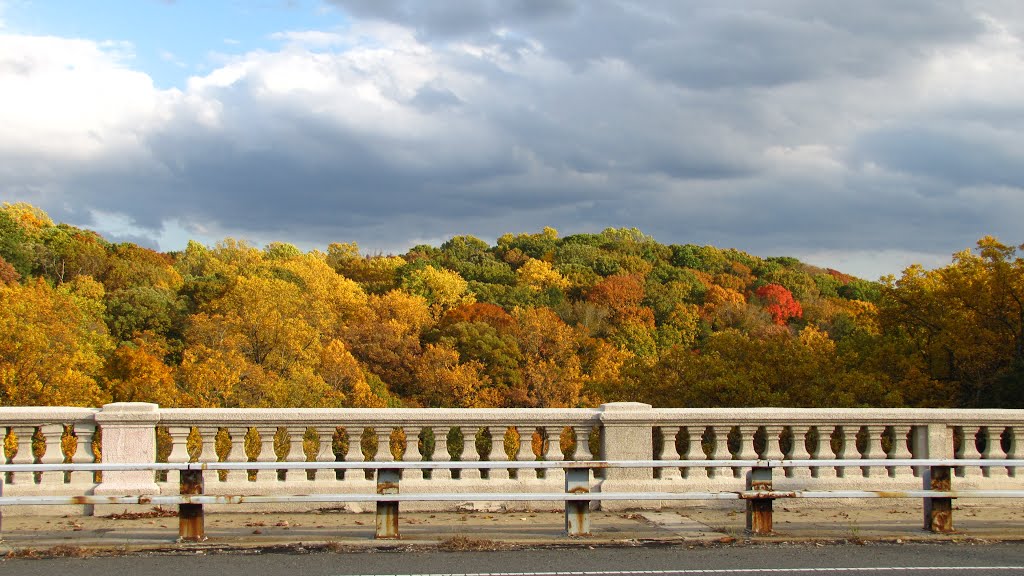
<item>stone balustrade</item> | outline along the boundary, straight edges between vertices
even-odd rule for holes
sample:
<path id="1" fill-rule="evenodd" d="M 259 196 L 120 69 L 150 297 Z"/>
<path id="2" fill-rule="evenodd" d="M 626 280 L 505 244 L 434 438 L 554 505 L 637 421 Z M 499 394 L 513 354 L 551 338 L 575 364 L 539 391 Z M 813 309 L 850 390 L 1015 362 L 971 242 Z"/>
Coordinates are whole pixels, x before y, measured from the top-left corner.
<path id="1" fill-rule="evenodd" d="M 99 451 L 103 462 L 147 462 L 448 461 L 619 460 L 790 459 L 794 460 L 948 458 L 993 460 L 992 467 L 957 469 L 961 489 L 1016 487 L 1016 469 L 998 464 L 1001 459 L 1024 457 L 1024 410 L 868 409 L 657 409 L 639 403 L 612 403 L 593 409 L 176 409 L 141 403 L 116 403 L 101 408 L 0 408 L 0 427 L 5 433 L 6 463 L 92 462 Z M 5 495 L 73 494 L 178 494 L 178 473 L 110 472 L 97 475 L 87 472 L 8 473 L 4 479 Z M 272 494 L 283 488 L 299 493 L 360 493 L 374 490 L 374 471 L 282 470 L 212 472 L 206 480 L 207 495 Z M 563 488 L 562 470 L 405 470 L 402 487 L 409 492 L 553 492 Z M 694 491 L 743 490 L 746 468 L 608 469 L 595 480 L 595 491 Z M 802 489 L 812 481 L 818 488 L 912 489 L 921 487 L 914 468 L 811 466 L 790 467 L 776 481 L 777 489 Z M 617 507 L 658 506 L 658 501 L 605 503 Z M 422 508 L 447 506 L 441 503 L 418 503 Z M 65 513 L 50 506 L 36 512 Z"/>

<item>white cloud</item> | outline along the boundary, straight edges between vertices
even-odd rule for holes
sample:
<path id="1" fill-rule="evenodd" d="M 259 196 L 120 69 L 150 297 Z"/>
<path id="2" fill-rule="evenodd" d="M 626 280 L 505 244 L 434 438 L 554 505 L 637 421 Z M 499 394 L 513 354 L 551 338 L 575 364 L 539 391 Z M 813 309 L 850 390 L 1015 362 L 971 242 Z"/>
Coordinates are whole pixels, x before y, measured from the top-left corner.
<path id="1" fill-rule="evenodd" d="M 0 93 L 4 94 L 4 106 L 0 107 L 0 154 L 7 158 L 22 157 L 43 161 L 50 159 L 83 160 L 105 154 L 136 154 L 139 133 L 151 125 L 161 123 L 166 117 L 168 103 L 165 95 L 155 90 L 148 75 L 123 67 L 118 53 L 113 55 L 96 43 L 83 40 L 12 35 L 0 35 Z"/>

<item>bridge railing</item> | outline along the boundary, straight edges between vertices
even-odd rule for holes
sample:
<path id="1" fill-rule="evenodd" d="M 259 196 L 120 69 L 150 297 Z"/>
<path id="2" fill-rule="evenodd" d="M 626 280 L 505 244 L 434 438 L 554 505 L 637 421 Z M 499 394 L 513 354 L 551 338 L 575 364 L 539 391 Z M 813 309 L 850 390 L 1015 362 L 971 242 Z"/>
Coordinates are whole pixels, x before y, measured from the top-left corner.
<path id="1" fill-rule="evenodd" d="M 934 458 L 984 459 L 996 461 L 1024 457 L 1024 410 L 885 409 L 820 409 L 753 408 L 745 409 L 651 409 L 655 440 L 653 456 L 658 459 L 781 459 L 810 462 L 804 465 L 784 467 L 784 476 L 797 482 L 801 479 L 829 479 L 839 485 L 881 475 L 906 479 L 920 474 L 916 466 L 869 465 L 865 461 Z M 695 481 L 712 480 L 722 474 L 738 479 L 744 475 L 742 466 L 730 470 L 703 469 L 663 470 L 659 477 L 670 480 L 684 476 Z M 1015 475 L 1015 466 L 996 466 L 973 468 L 957 467 L 957 475 L 963 477 L 1006 478 Z M 815 465 L 815 461 L 836 460 L 865 460 L 856 466 Z"/>
<path id="2" fill-rule="evenodd" d="M 779 489 L 802 490 L 812 485 L 828 490 L 858 490 L 870 479 L 888 477 L 893 490 L 919 489 L 923 465 L 892 463 L 925 459 L 985 460 L 985 466 L 954 466 L 959 485 L 970 490 L 1016 487 L 1017 459 L 1024 458 L 1024 410 L 831 409 L 752 408 L 748 409 L 657 409 L 639 403 L 614 403 L 588 409 L 176 409 L 141 403 L 118 403 L 96 408 L 0 408 L 0 429 L 5 435 L 6 464 L 169 463 L 198 462 L 232 464 L 205 477 L 206 494 L 271 495 L 280 491 L 311 494 L 364 493 L 376 484 L 376 466 L 354 466 L 361 463 L 462 462 L 456 467 L 401 468 L 403 485 L 424 493 L 549 493 L 562 489 L 564 471 L 540 463 L 571 460 L 683 462 L 669 466 L 598 469 L 596 480 L 599 492 L 714 492 L 742 490 L 753 460 L 789 461 L 774 478 Z M 7 495 L 177 495 L 181 467 L 158 470 L 106 470 L 101 474 L 85 469 L 9 469 L 2 473 Z M 656 507 L 660 502 L 624 499 L 606 502 L 606 508 Z M 413 504 L 423 510 L 454 508 L 457 503 L 423 501 Z M 729 466 L 693 465 L 706 460 L 732 462 Z M 295 467 L 299 464 L 354 464 L 337 467 Z M 294 510 L 302 504 L 280 503 Z M 510 499 L 508 505 L 530 506 Z"/>

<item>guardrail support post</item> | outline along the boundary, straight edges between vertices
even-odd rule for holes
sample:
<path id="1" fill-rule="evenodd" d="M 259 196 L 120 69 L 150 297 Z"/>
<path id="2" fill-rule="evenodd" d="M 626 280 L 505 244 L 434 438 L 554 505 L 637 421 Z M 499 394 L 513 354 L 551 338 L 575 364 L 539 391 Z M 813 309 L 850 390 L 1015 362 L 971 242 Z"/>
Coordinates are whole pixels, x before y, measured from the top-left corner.
<path id="1" fill-rule="evenodd" d="M 772 520 L 773 498 L 751 498 L 746 501 L 746 531 L 755 535 L 769 535 L 773 532 Z M 746 490 L 751 491 L 772 491 L 772 469 L 767 467 L 754 467 L 746 474 Z"/>
<path id="2" fill-rule="evenodd" d="M 376 505 L 376 526 L 375 539 L 400 539 L 399 526 L 399 502 L 395 501 L 388 502 L 378 501 Z M 400 469 L 379 469 L 377 475 L 377 495 L 399 494 Z"/>
<path id="3" fill-rule="evenodd" d="M 590 536 L 590 517 L 589 512 L 590 500 L 567 500 L 565 504 L 565 529 L 568 536 L 575 537 Z M 590 468 L 566 468 L 565 473 L 565 490 L 567 494 L 590 494 Z"/>
<path id="4" fill-rule="evenodd" d="M 953 533 L 952 498 L 924 498 L 925 529 L 932 532 L 943 533 Z M 951 484 L 952 468 L 948 466 L 931 466 L 924 476 L 924 488 L 939 491 L 951 491 Z"/>
<path id="5" fill-rule="evenodd" d="M 181 503 L 179 507 L 179 541 L 202 541 L 206 539 L 205 535 L 204 512 L 202 504 L 189 504 Z M 204 480 L 202 470 L 181 470 L 180 475 L 180 495 L 200 495 L 204 493 Z"/>

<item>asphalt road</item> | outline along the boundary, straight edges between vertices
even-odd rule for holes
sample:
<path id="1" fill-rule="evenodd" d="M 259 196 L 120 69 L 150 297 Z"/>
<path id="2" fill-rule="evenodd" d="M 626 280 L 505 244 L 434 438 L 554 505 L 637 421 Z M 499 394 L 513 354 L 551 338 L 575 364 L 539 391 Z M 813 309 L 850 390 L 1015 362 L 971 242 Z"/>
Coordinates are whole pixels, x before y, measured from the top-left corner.
<path id="1" fill-rule="evenodd" d="M 655 547 L 597 548 L 580 547 L 505 551 L 414 551 L 400 548 L 392 551 L 289 553 L 204 553 L 93 558 L 9 559 L 0 561 L 0 573 L 24 576 L 62 574 L 116 576 L 159 574 L 238 576 L 283 575 L 310 576 L 373 575 L 457 575 L 558 576 L 683 576 L 693 574 L 800 576 L 827 574 L 887 576 L 926 574 L 939 576 L 961 574 L 970 576 L 1024 574 L 1024 542 L 984 544 L 956 543 L 926 543 L 846 545 L 781 544 L 702 547 L 673 546 Z"/>

